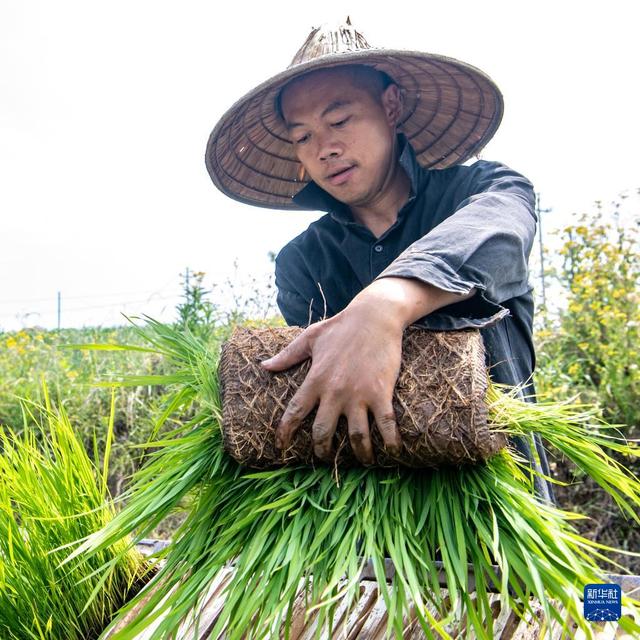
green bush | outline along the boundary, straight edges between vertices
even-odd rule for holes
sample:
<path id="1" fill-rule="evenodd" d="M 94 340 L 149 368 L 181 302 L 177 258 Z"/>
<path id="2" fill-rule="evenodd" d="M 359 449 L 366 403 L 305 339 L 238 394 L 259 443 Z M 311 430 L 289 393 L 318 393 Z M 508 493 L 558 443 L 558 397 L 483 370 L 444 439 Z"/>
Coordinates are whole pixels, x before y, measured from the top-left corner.
<path id="1" fill-rule="evenodd" d="M 554 397 L 580 394 L 583 400 L 599 404 L 608 420 L 628 425 L 631 431 L 640 425 L 640 300 L 640 249 L 637 223 L 622 225 L 617 217 L 608 221 L 599 205 L 595 213 L 582 215 L 576 224 L 566 227 L 562 233 L 561 263 L 553 274 L 565 300 L 555 319 L 548 318 L 538 333 L 538 368 L 537 381 L 539 390 Z"/>

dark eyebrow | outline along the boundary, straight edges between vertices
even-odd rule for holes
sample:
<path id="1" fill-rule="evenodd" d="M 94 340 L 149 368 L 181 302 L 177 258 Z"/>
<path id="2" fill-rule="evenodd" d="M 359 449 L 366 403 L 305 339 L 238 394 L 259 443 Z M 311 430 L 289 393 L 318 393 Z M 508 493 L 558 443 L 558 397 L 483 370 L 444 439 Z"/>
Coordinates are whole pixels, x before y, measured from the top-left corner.
<path id="1" fill-rule="evenodd" d="M 345 100 L 336 100 L 328 105 L 321 114 L 322 118 L 326 116 L 332 112 L 340 108 L 351 105 L 353 101 Z M 294 128 L 299 126 L 303 126 L 303 123 L 296 122 L 287 123 L 287 129 L 290 130 Z"/>
<path id="2" fill-rule="evenodd" d="M 351 101 L 345 100 L 336 100 L 326 107 L 326 109 L 322 112 L 321 117 L 325 117 L 327 115 L 331 112 L 343 107 L 351 104 Z"/>

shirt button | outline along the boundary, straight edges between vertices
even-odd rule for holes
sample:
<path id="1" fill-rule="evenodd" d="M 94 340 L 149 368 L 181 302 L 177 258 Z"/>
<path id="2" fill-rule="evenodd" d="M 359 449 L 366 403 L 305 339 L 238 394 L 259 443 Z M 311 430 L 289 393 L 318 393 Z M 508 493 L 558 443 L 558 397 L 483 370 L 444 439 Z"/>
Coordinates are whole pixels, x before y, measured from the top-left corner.
<path id="1" fill-rule="evenodd" d="M 379 253 L 383 251 L 383 246 L 381 245 L 375 245 L 374 248 L 375 251 Z"/>

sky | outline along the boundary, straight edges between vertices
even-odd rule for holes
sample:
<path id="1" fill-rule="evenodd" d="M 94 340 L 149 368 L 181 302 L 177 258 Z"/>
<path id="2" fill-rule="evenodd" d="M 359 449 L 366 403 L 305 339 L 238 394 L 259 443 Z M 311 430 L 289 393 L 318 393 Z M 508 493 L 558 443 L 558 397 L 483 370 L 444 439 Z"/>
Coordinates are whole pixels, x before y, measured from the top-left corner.
<path id="1" fill-rule="evenodd" d="M 608 206 L 621 194 L 635 194 L 640 184 L 637 151 L 640 145 L 638 62 L 640 58 L 639 7 L 634 1 L 472 1 L 407 3 L 395 6 L 365 1 L 267 3 L 141 0 L 40 0 L 0 0 L 0 217 L 3 241 L 0 256 L 0 331 L 35 325 L 51 328 L 57 325 L 57 300 L 60 293 L 62 327 L 123 323 L 122 313 L 170 319 L 180 294 L 180 274 L 187 269 L 205 272 L 203 284 L 221 291 L 230 281 L 246 292 L 267 282 L 274 266 L 268 258 L 321 214 L 264 210 L 234 202 L 216 190 L 205 171 L 204 152 L 208 135 L 221 115 L 248 90 L 285 68 L 314 25 L 350 18 L 373 46 L 420 50 L 454 57 L 478 67 L 494 78 L 505 98 L 505 114 L 500 128 L 481 156 L 503 162 L 532 179 L 541 199 L 545 235 L 571 222 L 571 214 L 591 210 L 596 199 Z M 637 197 L 625 200 L 625 216 L 640 212 Z"/>

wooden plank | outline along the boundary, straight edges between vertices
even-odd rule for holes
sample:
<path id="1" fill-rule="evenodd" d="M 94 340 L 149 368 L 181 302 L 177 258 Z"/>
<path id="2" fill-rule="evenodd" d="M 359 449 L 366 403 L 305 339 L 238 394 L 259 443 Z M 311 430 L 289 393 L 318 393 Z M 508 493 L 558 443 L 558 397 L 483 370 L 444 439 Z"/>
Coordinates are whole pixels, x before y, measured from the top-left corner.
<path id="1" fill-rule="evenodd" d="M 385 603 L 376 586 L 377 599 L 374 605 L 370 609 L 368 614 L 361 627 L 358 638 L 365 638 L 368 640 L 383 640 L 388 618 Z"/>
<path id="2" fill-rule="evenodd" d="M 346 640 L 355 640 L 360 632 L 377 601 L 379 597 L 378 585 L 375 581 L 367 580 L 362 580 L 362 587 L 361 596 L 356 606 L 350 614 L 346 624 Z"/>

